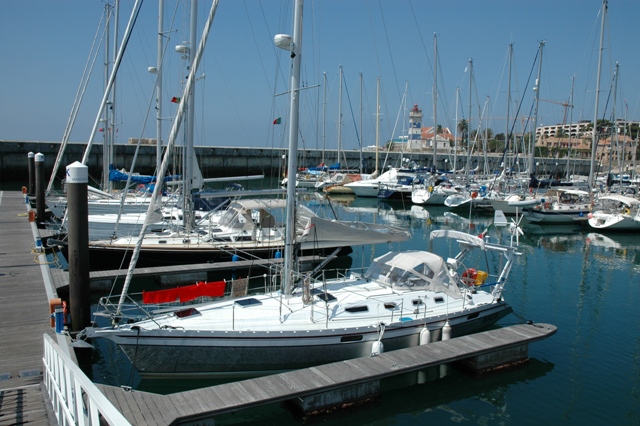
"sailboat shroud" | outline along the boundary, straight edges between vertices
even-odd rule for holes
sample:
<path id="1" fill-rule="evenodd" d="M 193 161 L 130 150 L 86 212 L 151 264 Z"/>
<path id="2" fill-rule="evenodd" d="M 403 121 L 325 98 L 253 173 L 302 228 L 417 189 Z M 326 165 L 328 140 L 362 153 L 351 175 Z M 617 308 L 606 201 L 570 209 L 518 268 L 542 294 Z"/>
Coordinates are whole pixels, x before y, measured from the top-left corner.
<path id="1" fill-rule="evenodd" d="M 378 354 L 382 348 L 391 350 L 428 343 L 433 333 L 436 337 L 445 326 L 451 327 L 451 336 L 470 333 L 493 324 L 513 310 L 503 300 L 501 295 L 516 254 L 515 247 L 489 243 L 484 238 L 452 230 L 437 230 L 431 232 L 431 238 L 451 238 L 459 243 L 461 251 L 456 257 L 447 259 L 427 251 L 391 252 L 376 259 L 365 274 L 314 282 L 310 276 L 296 277 L 285 267 L 285 290 L 234 299 L 221 300 L 148 315 L 146 319 L 130 322 L 123 320 L 108 328 L 88 327 L 79 337 L 108 338 L 118 344 L 142 376 L 211 375 L 254 375 L 298 368 L 351 358 Z M 503 267 L 493 273 L 466 268 L 463 261 L 476 250 L 503 256 L 503 262 L 488 262 Z M 301 39 L 302 0 L 296 0 L 294 32 L 301 38 L 293 37 L 299 47 Z M 292 68 L 299 69 L 299 52 L 291 58 L 298 63 Z M 292 97 L 297 96 L 292 86 Z M 294 278 L 288 285 L 287 277 Z M 122 315 L 118 305 L 117 315 Z"/>

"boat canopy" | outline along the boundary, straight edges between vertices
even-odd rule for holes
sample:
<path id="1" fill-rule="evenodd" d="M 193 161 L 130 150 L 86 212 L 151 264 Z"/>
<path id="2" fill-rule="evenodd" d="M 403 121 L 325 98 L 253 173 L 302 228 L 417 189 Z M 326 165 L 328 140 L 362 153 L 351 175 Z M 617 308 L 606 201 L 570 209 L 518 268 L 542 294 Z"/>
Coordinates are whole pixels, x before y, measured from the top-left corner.
<path id="1" fill-rule="evenodd" d="M 446 229 L 438 230 L 431 231 L 430 236 L 430 240 L 443 237 L 448 238 L 452 238 L 464 243 L 479 247 L 479 248 L 484 249 L 485 247 L 484 240 L 477 236 L 458 231 Z"/>
<path id="2" fill-rule="evenodd" d="M 410 251 L 406 252 L 391 252 L 375 259 L 365 273 L 365 277 L 376 281 L 385 283 L 393 288 L 404 290 L 421 290 L 426 289 L 447 294 L 455 298 L 461 297 L 461 292 L 454 279 L 449 273 L 447 266 L 441 257 L 426 251 Z"/>
<path id="3" fill-rule="evenodd" d="M 617 201 L 626 205 L 630 207 L 640 204 L 640 200 L 622 195 L 618 194 L 610 194 L 603 196 L 599 197 L 600 200 L 608 200 Z"/>

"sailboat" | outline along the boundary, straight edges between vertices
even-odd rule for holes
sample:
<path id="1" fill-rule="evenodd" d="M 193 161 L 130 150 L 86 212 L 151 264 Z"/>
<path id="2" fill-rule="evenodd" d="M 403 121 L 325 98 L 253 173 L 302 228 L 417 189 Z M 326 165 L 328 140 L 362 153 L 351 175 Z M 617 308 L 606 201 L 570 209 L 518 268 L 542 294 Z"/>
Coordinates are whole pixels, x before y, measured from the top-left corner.
<path id="1" fill-rule="evenodd" d="M 446 259 L 428 251 L 390 252 L 374 260 L 366 273 L 316 281 L 311 274 L 301 275 L 295 271 L 293 254 L 295 240 L 292 232 L 287 232 L 281 290 L 237 298 L 230 298 L 156 312 L 148 312 L 141 318 L 124 318 L 121 296 L 117 306 L 104 303 L 104 308 L 112 308 L 113 325 L 105 328 L 89 327 L 80 334 L 79 338 L 108 338 L 120 347 L 142 376 L 196 376 L 209 375 L 226 376 L 259 375 L 363 356 L 373 356 L 382 352 L 427 343 L 445 333 L 455 336 L 472 332 L 495 323 L 513 310 L 501 297 L 518 249 L 512 240 L 521 232 L 517 226 L 512 226 L 511 245 L 503 245 L 487 241 L 485 232 L 479 236 L 451 230 L 432 230 L 431 239 L 448 238 L 458 242 L 461 250 L 456 257 Z M 298 106 L 300 63 L 302 54 L 302 16 L 303 0 L 295 0 L 293 37 L 276 36 L 276 43 L 290 51 L 292 60 L 288 175 L 293 176 L 296 170 L 296 150 L 298 134 Z M 295 221 L 295 187 L 290 184 L 287 211 L 287 230 L 292 229 Z M 487 272 L 469 267 L 477 261 L 486 262 Z M 498 256 L 502 261 L 486 260 Z"/>

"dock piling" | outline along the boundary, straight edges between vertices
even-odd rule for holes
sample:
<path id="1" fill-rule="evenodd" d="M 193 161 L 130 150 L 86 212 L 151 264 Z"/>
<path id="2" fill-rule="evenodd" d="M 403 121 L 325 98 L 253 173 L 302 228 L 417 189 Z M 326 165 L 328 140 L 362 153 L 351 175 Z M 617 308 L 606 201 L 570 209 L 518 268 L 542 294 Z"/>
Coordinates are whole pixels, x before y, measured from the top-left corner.
<path id="1" fill-rule="evenodd" d="M 36 217 L 38 222 L 44 222 L 46 219 L 45 208 L 46 210 L 45 193 L 44 161 L 44 156 L 41 152 L 34 155 L 35 181 L 36 207 Z"/>
<path id="2" fill-rule="evenodd" d="M 88 239 L 88 167 L 78 162 L 67 166 L 67 205 L 68 227 L 69 301 L 71 317 L 71 331 L 79 331 L 91 325 L 90 304 L 90 281 Z"/>
<path id="3" fill-rule="evenodd" d="M 34 159 L 35 155 L 33 152 L 29 152 L 28 155 L 28 195 L 35 196 L 35 168 Z"/>

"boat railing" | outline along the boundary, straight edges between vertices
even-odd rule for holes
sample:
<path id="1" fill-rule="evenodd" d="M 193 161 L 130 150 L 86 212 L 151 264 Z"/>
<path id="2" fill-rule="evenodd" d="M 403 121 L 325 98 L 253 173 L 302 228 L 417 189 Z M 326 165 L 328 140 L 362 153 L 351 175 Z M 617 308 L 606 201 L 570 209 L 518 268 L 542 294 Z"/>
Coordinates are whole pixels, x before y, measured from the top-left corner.
<path id="1" fill-rule="evenodd" d="M 131 425 L 127 420 L 113 405 L 97 387 L 59 346 L 49 335 L 44 334 L 44 355 L 43 359 L 44 369 L 43 381 L 53 407 L 53 411 L 57 419 L 57 424 L 66 425 L 107 425 L 127 426 Z"/>

